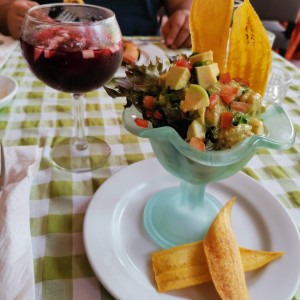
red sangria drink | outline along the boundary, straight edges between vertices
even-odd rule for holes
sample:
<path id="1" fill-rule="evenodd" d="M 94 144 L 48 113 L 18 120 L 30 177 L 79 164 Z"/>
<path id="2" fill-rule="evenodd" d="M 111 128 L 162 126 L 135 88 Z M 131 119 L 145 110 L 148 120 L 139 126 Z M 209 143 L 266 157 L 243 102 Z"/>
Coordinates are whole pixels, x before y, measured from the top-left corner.
<path id="1" fill-rule="evenodd" d="M 75 132 L 74 136 L 63 140 L 59 139 L 60 142 L 53 145 L 51 153 L 52 162 L 61 169 L 74 172 L 85 172 L 101 167 L 106 161 L 110 153 L 110 148 L 104 141 L 97 137 L 85 135 L 83 112 L 85 97 L 85 93 L 100 88 L 112 78 L 121 64 L 123 54 L 122 35 L 114 13 L 110 10 L 103 7 L 88 5 L 58 3 L 33 7 L 26 13 L 21 32 L 20 40 L 22 52 L 29 68 L 36 77 L 47 85 L 59 91 L 72 93 L 74 101 L 74 124 Z"/>
<path id="2" fill-rule="evenodd" d="M 122 60 L 123 50 L 122 42 L 104 44 L 99 41 L 92 38 L 95 35 L 97 35 L 97 31 L 92 28 L 85 30 L 81 28 L 64 27 L 59 25 L 56 27 L 52 27 L 48 29 L 42 29 L 29 36 L 25 42 L 21 36 L 21 46 L 23 55 L 27 62 L 29 67 L 36 77 L 52 88 L 65 92 L 76 93 L 84 93 L 98 88 L 102 86 L 111 79 L 119 67 Z"/>

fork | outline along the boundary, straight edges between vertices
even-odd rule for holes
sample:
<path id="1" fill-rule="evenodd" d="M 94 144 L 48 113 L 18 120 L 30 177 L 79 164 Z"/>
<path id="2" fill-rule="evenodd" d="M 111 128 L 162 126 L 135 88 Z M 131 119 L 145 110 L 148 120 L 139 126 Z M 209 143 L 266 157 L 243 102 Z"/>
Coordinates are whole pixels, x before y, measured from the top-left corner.
<path id="1" fill-rule="evenodd" d="M 57 20 L 61 22 L 73 22 L 77 20 L 79 18 L 76 16 L 71 12 L 67 10 L 62 10 L 64 11 L 60 14 L 59 15 L 56 19 Z"/>
<path id="2" fill-rule="evenodd" d="M 128 42 L 139 43 L 139 44 L 142 43 L 142 44 L 145 43 L 145 44 L 150 43 L 164 43 L 164 39 L 160 36 L 123 36 L 124 41 Z"/>
<path id="3" fill-rule="evenodd" d="M 1 152 L 0 155 L 1 162 L 0 163 L 1 170 L 0 171 L 0 189 L 1 191 L 4 187 L 5 183 L 5 165 L 4 150 L 3 145 L 1 142 L 0 149 L 1 147 L 0 152 Z"/>

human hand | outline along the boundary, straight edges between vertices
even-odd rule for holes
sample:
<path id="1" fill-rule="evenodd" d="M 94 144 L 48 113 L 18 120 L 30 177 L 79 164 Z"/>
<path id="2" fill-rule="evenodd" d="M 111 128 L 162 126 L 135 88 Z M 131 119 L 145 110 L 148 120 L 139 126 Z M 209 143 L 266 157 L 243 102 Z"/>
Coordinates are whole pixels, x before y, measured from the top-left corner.
<path id="1" fill-rule="evenodd" d="M 8 9 L 7 14 L 7 25 L 10 35 L 15 39 L 19 39 L 19 37 L 23 21 L 26 13 L 28 9 L 34 6 L 38 5 L 38 3 L 36 2 L 24 0 L 15 0 L 17 1 L 12 1 Z"/>
<path id="2" fill-rule="evenodd" d="M 187 48 L 191 47 L 191 39 L 189 27 L 189 14 L 190 14 L 189 10 L 177 10 L 171 15 L 163 26 L 161 31 L 163 36 L 164 36 L 166 45 L 174 49 L 183 48 Z"/>

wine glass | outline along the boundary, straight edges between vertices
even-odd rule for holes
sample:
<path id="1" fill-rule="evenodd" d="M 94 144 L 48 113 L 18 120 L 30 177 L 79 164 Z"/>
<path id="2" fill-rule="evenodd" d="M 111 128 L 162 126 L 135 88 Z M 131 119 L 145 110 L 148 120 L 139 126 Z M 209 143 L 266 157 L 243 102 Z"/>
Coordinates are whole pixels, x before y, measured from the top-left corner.
<path id="1" fill-rule="evenodd" d="M 110 148 L 107 143 L 99 138 L 85 135 L 84 120 L 84 113 L 85 93 L 100 88 L 114 76 L 122 61 L 123 49 L 121 32 L 114 13 L 109 9 L 97 6 L 61 3 L 57 4 L 41 5 L 30 9 L 25 16 L 20 37 L 21 49 L 28 66 L 35 76 L 49 86 L 59 91 L 71 93 L 74 100 L 74 115 L 75 137 L 66 138 L 54 143 L 51 153 L 51 157 L 54 164 L 61 169 L 74 172 L 82 172 L 91 170 L 101 167 L 107 160 L 110 154 Z"/>
<path id="2" fill-rule="evenodd" d="M 155 155 L 162 166 L 173 175 L 179 178 L 180 186 L 163 190 L 151 196 L 144 209 L 144 227 L 151 239 L 162 248 L 166 248 L 203 239 L 211 223 L 222 206 L 218 200 L 211 195 L 205 192 L 206 185 L 230 176 L 242 169 L 252 157 L 257 149 L 265 148 L 274 149 L 289 149 L 295 142 L 295 132 L 292 124 L 288 116 L 281 106 L 269 106 L 262 118 L 267 132 L 267 136 L 254 135 L 241 142 L 230 149 L 215 151 L 198 151 L 185 142 L 172 127 L 144 128 L 137 125 L 134 120 L 143 116 L 133 105 L 123 111 L 123 120 L 125 128 L 131 133 L 137 136 L 149 139 Z"/>

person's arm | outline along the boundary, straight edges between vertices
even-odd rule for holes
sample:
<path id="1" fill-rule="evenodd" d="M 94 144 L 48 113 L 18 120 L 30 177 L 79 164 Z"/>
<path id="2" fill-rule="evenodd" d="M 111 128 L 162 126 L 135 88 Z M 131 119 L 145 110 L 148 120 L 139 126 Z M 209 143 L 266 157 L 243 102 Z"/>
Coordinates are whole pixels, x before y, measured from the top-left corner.
<path id="1" fill-rule="evenodd" d="M 7 21 L 7 14 L 8 8 L 12 1 L 10 0 L 0 0 L 0 32 L 4 34 L 8 34 Z"/>
<path id="2" fill-rule="evenodd" d="M 170 47 L 174 48 L 187 47 L 191 47 L 191 42 L 189 26 L 189 21 L 190 9 L 192 0 L 164 0 L 164 7 L 165 11 L 168 16 L 167 22 L 163 25 L 162 29 L 162 33 L 165 39 L 165 43 Z"/>
<path id="3" fill-rule="evenodd" d="M 18 39 L 23 21 L 26 13 L 28 9 L 32 7 L 37 5 L 38 3 L 32 1 L 26 0 L 0 0 L 0 32 L 6 35 L 11 35 L 13 38 Z"/>

